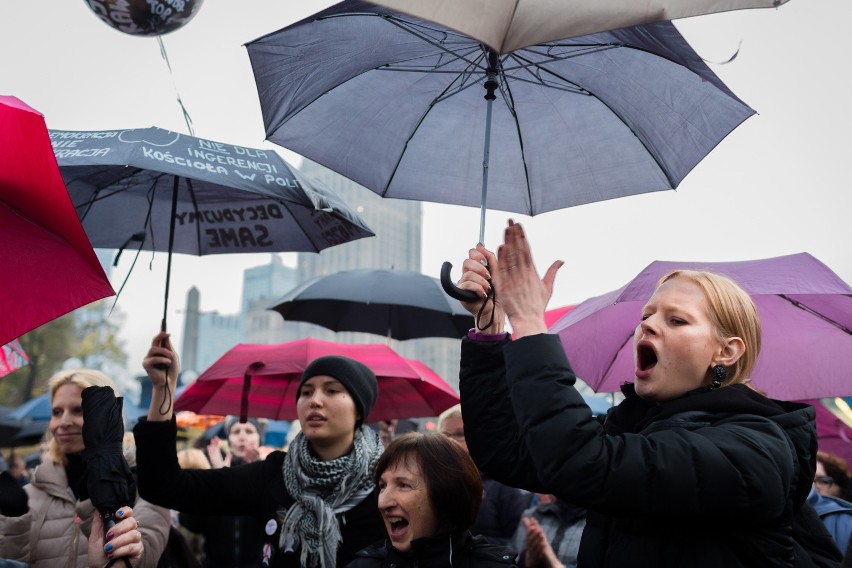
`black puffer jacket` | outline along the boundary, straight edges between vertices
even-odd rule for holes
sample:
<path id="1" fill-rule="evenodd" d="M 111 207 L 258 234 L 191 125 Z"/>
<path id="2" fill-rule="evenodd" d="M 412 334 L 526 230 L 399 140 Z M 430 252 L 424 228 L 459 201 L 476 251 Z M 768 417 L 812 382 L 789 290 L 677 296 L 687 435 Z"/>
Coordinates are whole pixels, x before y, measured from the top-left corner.
<path id="1" fill-rule="evenodd" d="M 459 534 L 445 534 L 412 541 L 412 553 L 404 554 L 398 551 L 387 541 L 376 543 L 357 553 L 356 558 L 346 568 L 441 568 L 445 567 L 460 568 L 510 568 L 515 566 L 515 553 L 506 547 L 489 544 L 483 536 L 473 537 L 468 530 Z"/>
<path id="2" fill-rule="evenodd" d="M 816 450 L 815 411 L 809 405 L 773 401 L 742 385 L 694 392 L 660 405 L 648 404 L 627 387 L 625 400 L 608 414 L 605 425 L 595 420 L 574 386 L 575 378 L 557 336 L 544 334 L 496 343 L 463 341 L 460 386 L 468 446 L 480 469 L 503 483 L 549 493 L 589 510 L 578 566 L 737 567 L 797 565 L 797 547 L 792 536 L 792 516 L 807 496 L 813 477 Z"/>
<path id="3" fill-rule="evenodd" d="M 285 511 L 295 502 L 286 490 L 281 467 L 287 454 L 283 452 L 273 452 L 264 460 L 236 467 L 207 470 L 189 469 L 183 470 L 179 467 L 175 450 L 176 424 L 174 419 L 163 422 L 150 422 L 143 419 L 138 422 L 134 429 L 137 452 L 137 459 L 140 494 L 154 504 L 197 515 L 237 515 L 255 517 L 264 528 L 270 520 L 278 519 L 278 511 Z M 386 537 L 383 520 L 378 510 L 378 490 L 374 489 L 363 501 L 348 511 L 337 516 L 342 538 L 342 542 L 337 555 L 337 566 L 343 566 L 352 560 L 358 550 Z M 300 556 L 298 548 L 295 553 L 283 554 L 279 549 L 280 522 L 276 522 L 272 536 L 262 535 L 264 542 L 269 545 L 273 554 L 272 567 L 298 567 Z M 256 556 L 260 566 L 261 550 Z"/>

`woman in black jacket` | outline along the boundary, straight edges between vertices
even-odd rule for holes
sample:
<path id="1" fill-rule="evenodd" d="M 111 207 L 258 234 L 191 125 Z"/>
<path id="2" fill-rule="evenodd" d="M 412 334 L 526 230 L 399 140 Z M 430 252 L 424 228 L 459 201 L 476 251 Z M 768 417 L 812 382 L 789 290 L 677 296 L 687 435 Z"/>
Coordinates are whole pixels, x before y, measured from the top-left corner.
<path id="1" fill-rule="evenodd" d="M 384 526 L 377 508 L 377 492 L 371 473 L 384 448 L 377 434 L 363 423 L 375 403 L 378 392 L 376 377 L 364 364 L 344 357 L 330 356 L 315 359 L 303 372 L 298 388 L 297 411 L 302 430 L 290 445 L 288 452 L 273 452 L 264 460 L 231 468 L 204 470 L 181 470 L 175 452 L 176 428 L 172 406 L 173 395 L 179 371 L 179 361 L 165 332 L 155 336 L 143 364 L 153 384 L 153 394 L 147 420 L 140 420 L 135 429 L 140 494 L 152 502 L 175 510 L 203 515 L 242 515 L 258 517 L 264 527 L 263 544 L 257 553 L 258 565 L 330 568 L 347 564 L 357 551 L 384 537 Z"/>
<path id="2" fill-rule="evenodd" d="M 814 409 L 806 405 L 770 400 L 746 385 L 760 349 L 760 327 L 756 308 L 744 291 L 727 278 L 705 272 L 677 271 L 665 276 L 638 318 L 634 336 L 635 382 L 624 386 L 625 400 L 608 414 L 603 425 L 596 421 L 574 386 L 575 378 L 557 336 L 547 334 L 543 316 L 560 262 L 554 263 L 540 280 L 521 226 L 510 222 L 497 256 L 479 245 L 466 260 L 460 286 L 483 297 L 493 281 L 498 300 L 491 326 L 473 330 L 463 342 L 460 385 L 468 446 L 483 472 L 506 484 L 555 495 L 589 511 L 579 555 L 579 566 L 713 566 L 740 567 L 809 565 L 810 559 L 795 540 L 791 522 L 807 496 L 813 476 L 816 442 Z M 517 340 L 511 341 L 502 330 L 507 315 Z M 466 307 L 474 314 L 481 306 L 473 302 Z M 490 313 L 483 313 L 480 322 L 488 322 Z"/>
<path id="3" fill-rule="evenodd" d="M 392 442 L 378 462 L 374 476 L 379 491 L 378 504 L 385 523 L 387 539 L 360 551 L 348 568 L 428 568 L 449 566 L 473 568 L 513 568 L 515 553 L 506 547 L 491 544 L 482 536 L 472 536 L 469 530 L 477 516 L 482 497 L 482 482 L 475 464 L 459 444 L 439 433 L 408 433 Z"/>

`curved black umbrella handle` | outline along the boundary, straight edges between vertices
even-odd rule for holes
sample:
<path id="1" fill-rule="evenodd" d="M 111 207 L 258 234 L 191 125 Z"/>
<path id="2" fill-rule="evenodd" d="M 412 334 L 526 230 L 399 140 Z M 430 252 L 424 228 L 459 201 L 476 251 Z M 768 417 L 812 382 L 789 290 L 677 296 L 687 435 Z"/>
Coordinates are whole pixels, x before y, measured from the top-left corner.
<path id="1" fill-rule="evenodd" d="M 470 303 L 479 301 L 481 299 L 474 293 L 457 287 L 452 281 L 451 276 L 452 264 L 446 260 L 442 266 L 440 274 L 440 282 L 445 292 L 450 296 L 460 301 Z"/>

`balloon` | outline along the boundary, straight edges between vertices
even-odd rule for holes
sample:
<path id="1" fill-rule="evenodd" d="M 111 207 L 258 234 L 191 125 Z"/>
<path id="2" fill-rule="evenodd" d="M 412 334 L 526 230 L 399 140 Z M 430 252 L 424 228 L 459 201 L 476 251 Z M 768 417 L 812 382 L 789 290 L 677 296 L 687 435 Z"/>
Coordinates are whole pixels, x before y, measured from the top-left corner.
<path id="1" fill-rule="evenodd" d="M 179 29 L 191 20 L 204 0 L 84 0 L 89 8 L 103 21 L 112 27 L 127 34 L 141 36 L 152 36 L 165 34 Z"/>

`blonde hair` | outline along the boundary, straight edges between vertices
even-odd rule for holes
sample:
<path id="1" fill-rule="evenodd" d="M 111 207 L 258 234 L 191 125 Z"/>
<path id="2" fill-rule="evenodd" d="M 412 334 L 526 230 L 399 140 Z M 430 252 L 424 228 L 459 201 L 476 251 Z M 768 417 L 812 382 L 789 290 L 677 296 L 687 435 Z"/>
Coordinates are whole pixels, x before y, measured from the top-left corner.
<path id="1" fill-rule="evenodd" d="M 119 391 L 113 381 L 102 372 L 92 369 L 74 369 L 70 370 L 63 370 L 53 375 L 48 382 L 48 387 L 51 397 L 51 404 L 56 393 L 59 388 L 65 385 L 73 385 L 78 387 L 82 390 L 91 386 L 106 386 L 111 388 L 117 397 L 121 396 Z M 55 463 L 65 465 L 67 461 L 65 456 L 60 449 L 56 440 L 51 437 L 48 450 L 51 457 Z"/>
<path id="2" fill-rule="evenodd" d="M 178 463 L 182 469 L 211 469 L 211 466 L 205 454 L 201 449 L 195 448 L 187 448 L 179 451 L 177 454 Z"/>
<path id="3" fill-rule="evenodd" d="M 761 326 L 757 309 L 749 294 L 731 279 L 725 276 L 707 271 L 685 270 L 675 270 L 667 274 L 660 279 L 658 286 L 676 278 L 683 278 L 696 284 L 703 292 L 708 302 L 708 313 L 718 339 L 722 341 L 734 337 L 741 338 L 745 346 L 745 352 L 734 364 L 727 368 L 727 378 L 721 386 L 748 383 L 761 348 Z"/>
<path id="4" fill-rule="evenodd" d="M 462 415 L 462 410 L 460 404 L 456 404 L 443 412 L 439 415 L 437 425 L 437 430 L 440 432 L 442 426 L 446 420 L 458 418 L 463 420 Z"/>

